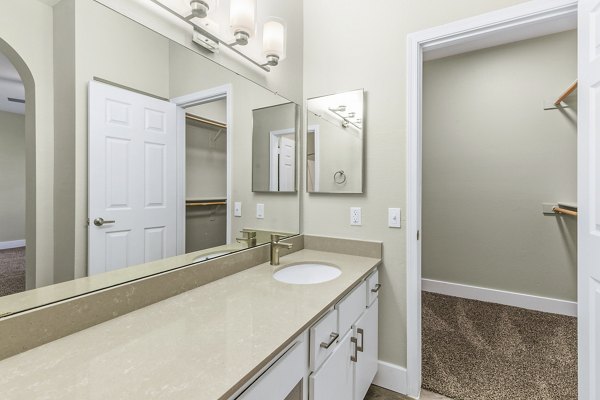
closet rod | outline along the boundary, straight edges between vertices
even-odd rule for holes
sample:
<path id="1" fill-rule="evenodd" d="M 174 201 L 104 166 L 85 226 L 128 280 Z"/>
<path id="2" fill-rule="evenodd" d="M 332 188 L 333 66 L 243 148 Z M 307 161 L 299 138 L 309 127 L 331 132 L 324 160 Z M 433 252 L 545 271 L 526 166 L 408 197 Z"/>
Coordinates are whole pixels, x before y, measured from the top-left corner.
<path id="1" fill-rule="evenodd" d="M 208 119 L 201 117 L 188 113 L 186 113 L 186 119 L 188 119 L 208 125 L 213 126 L 224 129 L 227 129 L 227 125 L 220 122 Z"/>
<path id="2" fill-rule="evenodd" d="M 578 81 L 577 80 L 571 84 L 564 93 L 560 95 L 560 96 L 554 103 L 555 106 L 559 106 L 569 95 L 571 95 L 578 85 Z"/>
<path id="3" fill-rule="evenodd" d="M 190 202 L 186 202 L 186 206 L 189 207 L 205 206 L 222 205 L 227 205 L 226 201 L 188 201 Z"/>
<path id="4" fill-rule="evenodd" d="M 559 214 L 563 214 L 571 216 L 578 216 L 578 212 L 576 211 L 563 208 L 559 207 L 555 207 L 552 209 L 555 213 Z"/>

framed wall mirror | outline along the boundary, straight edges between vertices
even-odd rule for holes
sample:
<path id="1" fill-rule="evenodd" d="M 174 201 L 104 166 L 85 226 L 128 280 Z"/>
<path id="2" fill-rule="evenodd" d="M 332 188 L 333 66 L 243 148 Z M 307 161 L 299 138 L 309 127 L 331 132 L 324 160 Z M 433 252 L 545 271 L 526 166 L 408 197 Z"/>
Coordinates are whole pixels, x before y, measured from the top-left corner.
<path id="1" fill-rule="evenodd" d="M 307 192 L 312 193 L 346 193 L 350 194 L 363 193 L 364 162 L 363 158 L 364 132 L 364 90 L 356 90 L 342 93 L 308 99 L 307 104 L 306 151 L 306 160 Z"/>
<path id="2" fill-rule="evenodd" d="M 287 103 L 253 110 L 252 157 L 253 161 L 252 180 L 252 191 L 257 192 L 296 192 L 297 158 L 297 122 L 299 118 L 299 107 L 293 103 Z"/>
<path id="3" fill-rule="evenodd" d="M 295 192 L 297 167 L 276 184 L 280 191 L 293 192 L 286 196 L 274 196 L 252 191 L 253 123 L 257 110 L 281 110 L 287 119 L 280 129 L 299 127 L 297 104 L 207 58 L 193 43 L 182 45 L 94 0 L 63 0 L 54 5 L 52 17 L 14 44 L 0 27 L 0 83 L 10 80 L 10 85 L 0 85 L 3 96 L 16 101 L 0 101 L 0 151 L 7 150 L 11 157 L 0 157 L 0 166 L 13 173 L 0 178 L 0 317 L 85 293 L 268 243 L 272 232 L 287 236 L 299 234 L 300 219 L 299 198 Z M 0 6 L 0 11 L 19 13 L 15 21 L 30 15 L 26 4 L 13 8 Z M 296 160 L 296 147 L 288 155 Z M 30 56 L 35 48 L 40 49 L 35 58 Z M 255 211 L 259 206 L 263 213 L 258 217 Z"/>

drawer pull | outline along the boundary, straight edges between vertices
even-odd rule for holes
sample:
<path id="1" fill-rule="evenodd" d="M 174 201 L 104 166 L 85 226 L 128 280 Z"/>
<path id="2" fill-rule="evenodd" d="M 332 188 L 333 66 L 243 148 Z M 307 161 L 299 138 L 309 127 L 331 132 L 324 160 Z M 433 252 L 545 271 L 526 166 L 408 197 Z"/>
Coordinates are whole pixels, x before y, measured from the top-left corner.
<path id="1" fill-rule="evenodd" d="M 320 345 L 321 348 L 327 349 L 339 338 L 339 334 L 337 333 L 331 333 L 330 335 L 330 339 L 328 343 L 324 342 L 323 341 Z"/>
<path id="2" fill-rule="evenodd" d="M 362 328 L 358 328 L 357 331 L 358 335 L 360 335 L 361 339 L 360 343 L 362 344 L 359 347 L 357 343 L 357 349 L 359 352 L 363 352 L 364 350 L 364 331 Z"/>
<path id="3" fill-rule="evenodd" d="M 376 284 L 374 288 L 370 290 L 372 291 L 370 292 L 377 293 L 379 291 L 382 285 L 380 284 Z"/>
<path id="4" fill-rule="evenodd" d="M 354 355 L 350 357 L 351 361 L 356 362 L 357 362 L 358 358 L 358 342 L 357 338 L 353 337 L 351 337 L 351 341 L 354 345 Z"/>

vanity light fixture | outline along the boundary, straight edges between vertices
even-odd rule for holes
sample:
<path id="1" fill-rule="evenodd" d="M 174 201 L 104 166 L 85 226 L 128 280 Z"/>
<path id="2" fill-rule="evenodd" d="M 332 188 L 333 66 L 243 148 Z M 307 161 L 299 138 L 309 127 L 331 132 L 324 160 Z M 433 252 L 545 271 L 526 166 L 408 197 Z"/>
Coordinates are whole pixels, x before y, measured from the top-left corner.
<path id="1" fill-rule="evenodd" d="M 197 19 L 204 19 L 218 7 L 219 0 L 182 0 L 191 13 L 187 15 L 183 15 L 168 6 L 164 0 L 149 0 L 153 3 L 193 27 L 193 41 L 210 52 L 217 53 L 220 46 L 226 47 L 246 60 L 265 71 L 270 72 L 270 68 L 278 65 L 285 58 L 286 42 L 286 27 L 282 19 L 273 17 L 268 18 L 263 27 L 263 32 L 262 42 L 263 46 L 262 53 L 265 58 L 265 62 L 259 62 L 240 51 L 237 47 L 247 45 L 252 38 L 256 36 L 257 0 L 230 0 L 229 25 L 234 38 L 234 42 L 222 40 L 219 35 L 207 27 L 216 26 L 215 22 L 208 19 L 201 23 L 197 23 Z"/>
<path id="2" fill-rule="evenodd" d="M 351 124 L 355 127 L 360 130 L 362 129 L 362 118 L 358 117 L 356 112 L 348 110 L 348 107 L 345 105 L 341 105 L 337 107 L 329 107 L 328 110 L 337 116 L 342 120 L 341 124 L 343 128 L 348 128 Z"/>

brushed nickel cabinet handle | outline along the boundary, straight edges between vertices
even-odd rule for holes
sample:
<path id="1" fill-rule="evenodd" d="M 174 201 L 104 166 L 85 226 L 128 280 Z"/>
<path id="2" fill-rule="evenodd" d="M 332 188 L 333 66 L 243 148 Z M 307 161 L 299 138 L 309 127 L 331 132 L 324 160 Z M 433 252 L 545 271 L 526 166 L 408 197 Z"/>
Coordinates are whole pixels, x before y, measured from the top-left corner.
<path id="1" fill-rule="evenodd" d="M 377 293 L 379 291 L 382 285 L 380 284 L 376 284 L 374 288 L 370 290 L 372 291 L 370 292 Z"/>
<path id="2" fill-rule="evenodd" d="M 322 342 L 320 345 L 321 348 L 327 349 L 338 339 L 339 335 L 339 334 L 334 332 L 330 334 L 330 341 L 328 342 Z"/>
<path id="3" fill-rule="evenodd" d="M 353 337 L 351 337 L 351 342 L 354 343 L 354 355 L 350 357 L 351 361 L 356 362 L 357 362 L 358 358 L 358 342 L 357 338 Z"/>
<path id="4" fill-rule="evenodd" d="M 364 350 L 364 331 L 362 328 L 358 328 L 357 330 L 357 334 L 360 335 L 361 339 L 360 343 L 362 344 L 359 347 L 357 344 L 357 349 L 359 352 L 363 352 Z"/>
<path id="5" fill-rule="evenodd" d="M 105 224 L 113 224 L 117 222 L 114 220 L 104 220 L 104 219 L 100 217 L 93 220 L 94 225 L 100 227 L 104 225 Z"/>

